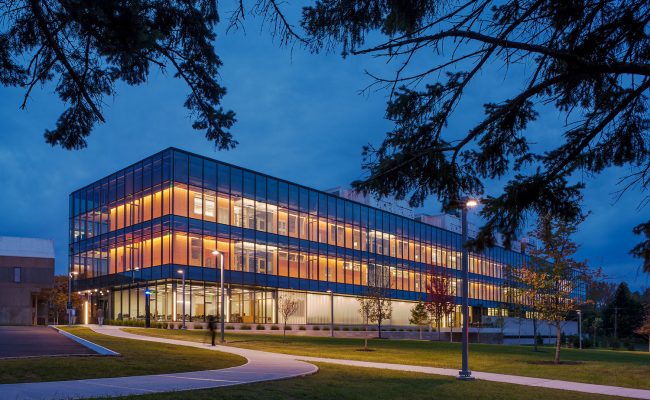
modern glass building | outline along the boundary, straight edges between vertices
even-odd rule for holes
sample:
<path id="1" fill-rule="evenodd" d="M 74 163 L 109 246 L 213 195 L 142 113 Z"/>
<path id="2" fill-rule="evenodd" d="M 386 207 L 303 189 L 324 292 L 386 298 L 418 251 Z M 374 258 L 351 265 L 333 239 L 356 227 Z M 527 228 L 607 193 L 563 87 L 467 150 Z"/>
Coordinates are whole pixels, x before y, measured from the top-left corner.
<path id="1" fill-rule="evenodd" d="M 209 315 L 218 315 L 219 264 L 212 252 L 216 249 L 225 254 L 226 321 L 232 323 L 277 323 L 277 299 L 288 291 L 300 301 L 299 312 L 291 318 L 291 323 L 308 324 L 330 323 L 330 301 L 334 302 L 334 322 L 338 324 L 357 324 L 362 322 L 356 297 L 362 293 L 369 280 L 382 275 L 393 299 L 392 325 L 407 325 L 413 303 L 425 295 L 427 281 L 432 275 L 444 273 L 450 276 L 451 290 L 460 305 L 461 235 L 428 224 L 327 193 L 174 148 L 169 148 L 70 194 L 70 270 L 77 273 L 74 290 L 90 292 L 93 314 L 99 306 L 103 308 L 108 319 L 145 318 L 145 289 L 150 291 L 150 309 L 152 320 L 180 320 L 184 301 L 186 318 L 201 322 Z M 526 255 L 497 247 L 478 254 L 471 254 L 469 293 L 472 318 L 495 313 L 498 307 L 508 307 L 508 283 L 504 276 L 504 267 L 522 265 Z M 459 309 L 451 323 L 460 324 Z M 182 274 L 186 280 L 184 299 L 181 282 Z"/>

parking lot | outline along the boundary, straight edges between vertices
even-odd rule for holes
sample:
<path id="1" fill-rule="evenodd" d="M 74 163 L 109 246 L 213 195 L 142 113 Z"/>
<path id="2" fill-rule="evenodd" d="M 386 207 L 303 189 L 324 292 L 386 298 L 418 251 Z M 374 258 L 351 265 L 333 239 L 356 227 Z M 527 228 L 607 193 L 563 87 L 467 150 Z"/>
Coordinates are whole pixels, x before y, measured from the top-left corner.
<path id="1" fill-rule="evenodd" d="M 6 358 L 25 357 L 52 356 L 79 355 L 91 355 L 95 353 L 91 350 L 57 332 L 57 331 L 51 328 L 42 326 L 0 326 L 0 359 Z"/>

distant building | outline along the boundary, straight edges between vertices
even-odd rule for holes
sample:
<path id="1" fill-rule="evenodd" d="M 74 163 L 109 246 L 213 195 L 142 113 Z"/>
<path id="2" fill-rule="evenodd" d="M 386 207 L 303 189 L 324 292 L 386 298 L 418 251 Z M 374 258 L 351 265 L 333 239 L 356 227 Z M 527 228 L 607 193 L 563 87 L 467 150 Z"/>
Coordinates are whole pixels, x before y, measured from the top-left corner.
<path id="1" fill-rule="evenodd" d="M 24 325 L 43 324 L 47 323 L 48 306 L 46 301 L 41 295 L 41 290 L 53 287 L 55 259 L 53 241 L 45 239 L 0 236 L 0 325 Z"/>

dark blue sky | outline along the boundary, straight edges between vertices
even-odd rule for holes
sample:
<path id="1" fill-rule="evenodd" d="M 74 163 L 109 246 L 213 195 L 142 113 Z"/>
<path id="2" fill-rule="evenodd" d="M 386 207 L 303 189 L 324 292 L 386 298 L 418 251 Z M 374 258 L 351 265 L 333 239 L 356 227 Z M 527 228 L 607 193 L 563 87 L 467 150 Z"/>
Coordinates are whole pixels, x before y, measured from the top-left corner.
<path id="1" fill-rule="evenodd" d="M 393 70 L 381 61 L 367 57 L 342 59 L 338 54 L 313 55 L 301 49 L 278 48 L 254 20 L 246 31 L 220 35 L 217 41 L 218 53 L 224 63 L 220 76 L 228 91 L 223 107 L 236 111 L 238 120 L 233 132 L 240 144 L 234 151 L 216 153 L 200 132 L 191 129 L 191 121 L 182 105 L 187 91 L 184 85 L 169 74 L 154 73 L 146 85 L 135 87 L 119 86 L 116 97 L 106 99 L 104 112 L 107 122 L 97 127 L 90 138 L 88 148 L 80 151 L 67 151 L 44 144 L 43 129 L 52 128 L 63 106 L 49 88 L 35 90 L 26 111 L 19 111 L 23 90 L 0 88 L 0 180 L 3 184 L 0 199 L 0 234 L 51 238 L 55 240 L 58 274 L 67 270 L 68 195 L 71 191 L 164 148 L 174 146 L 320 189 L 348 184 L 361 176 L 361 146 L 369 142 L 378 144 L 391 125 L 383 119 L 387 91 L 358 92 L 372 82 L 364 73 L 366 69 L 379 73 Z M 584 203 L 592 213 L 575 238 L 581 245 L 580 256 L 599 266 L 615 281 L 626 280 L 636 289 L 650 285 L 649 277 L 639 272 L 640 261 L 629 256 L 628 251 L 640 239 L 632 234 L 631 229 L 650 214 L 649 208 L 638 210 L 639 192 L 630 192 L 616 203 L 614 194 L 625 171 L 612 170 L 598 177 L 578 177 L 588 184 Z M 518 87 L 522 70 L 513 69 L 503 79 L 503 71 L 494 66 L 487 70 L 470 88 L 450 128 L 462 130 L 481 117 L 483 102 L 506 97 Z M 557 143 L 563 120 L 554 110 L 548 109 L 531 129 L 531 136 L 541 148 Z M 438 212 L 436 201 L 431 199 L 427 210 Z M 488 186 L 488 192 L 496 192 L 500 184 Z"/>

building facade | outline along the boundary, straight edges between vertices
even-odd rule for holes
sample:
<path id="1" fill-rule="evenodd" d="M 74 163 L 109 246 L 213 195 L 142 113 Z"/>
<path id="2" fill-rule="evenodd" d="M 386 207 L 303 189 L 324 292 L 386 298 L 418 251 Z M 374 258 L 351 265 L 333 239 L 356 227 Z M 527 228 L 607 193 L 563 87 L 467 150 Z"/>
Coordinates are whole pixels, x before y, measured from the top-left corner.
<path id="1" fill-rule="evenodd" d="M 226 321 L 233 323 L 276 323 L 278 297 L 290 295 L 300 300 L 300 309 L 290 322 L 301 324 L 330 323 L 330 301 L 334 304 L 334 322 L 338 324 L 361 324 L 356 297 L 363 294 L 365 286 L 381 277 L 393 299 L 392 325 L 407 325 L 413 303 L 425 296 L 427 281 L 434 274 L 447 274 L 450 279 L 451 291 L 460 305 L 461 238 L 459 234 L 417 220 L 369 206 L 329 193 L 323 192 L 177 149 L 169 148 L 70 194 L 70 271 L 75 273 L 74 290 L 89 294 L 93 312 L 100 306 L 111 319 L 144 319 L 148 289 L 152 320 L 181 320 L 184 305 L 186 318 L 202 322 L 208 315 L 218 315 L 219 259 L 211 253 L 216 249 L 225 255 Z M 526 255 L 497 247 L 470 256 L 469 296 L 473 319 L 495 313 L 497 309 L 508 305 L 508 287 L 503 267 L 523 265 Z M 449 323 L 460 324 L 458 311 Z"/>
<path id="2" fill-rule="evenodd" d="M 54 280 L 54 269 L 55 263 L 54 246 L 52 240 L 16 237 L 0 236 L 0 325 L 32 325 L 48 323 L 48 306 L 46 297 L 42 293 L 44 289 L 52 288 Z"/>

